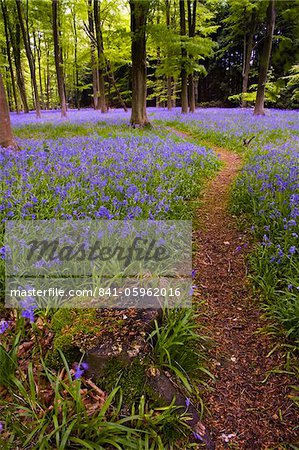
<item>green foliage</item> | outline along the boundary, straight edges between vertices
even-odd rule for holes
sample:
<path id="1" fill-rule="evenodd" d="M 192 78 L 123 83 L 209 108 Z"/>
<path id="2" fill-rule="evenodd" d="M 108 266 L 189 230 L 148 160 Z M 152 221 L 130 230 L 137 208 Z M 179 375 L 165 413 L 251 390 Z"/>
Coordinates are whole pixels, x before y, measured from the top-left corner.
<path id="1" fill-rule="evenodd" d="M 292 94 L 292 100 L 295 102 L 299 102 L 299 64 L 293 66 L 290 70 L 290 75 L 284 78 L 288 80 L 287 84 L 287 88 L 291 90 Z"/>
<path id="2" fill-rule="evenodd" d="M 265 90 L 265 104 L 271 105 L 271 104 L 275 105 L 279 100 L 281 96 L 282 86 L 283 88 L 283 84 L 280 79 L 277 82 L 269 81 L 266 83 Z M 232 103 L 240 104 L 243 98 L 248 104 L 253 105 L 256 100 L 257 90 L 257 86 L 258 85 L 254 84 L 250 86 L 248 93 L 243 93 L 233 95 L 228 97 L 228 100 L 234 102 Z"/>
<path id="3" fill-rule="evenodd" d="M 21 334 L 21 332 L 17 332 L 19 333 L 14 337 L 13 342 L 9 345 L 0 344 L 0 385 L 7 387 L 11 386 L 13 384 L 18 366 L 18 353 L 19 345 Z"/>
<path id="4" fill-rule="evenodd" d="M 150 334 L 149 338 L 153 347 L 153 354 L 156 361 L 160 367 L 170 369 L 182 382 L 187 390 L 192 391 L 192 376 L 200 373 L 211 376 L 204 364 L 207 341 L 205 337 L 197 333 L 196 317 L 192 309 L 185 309 L 169 309 L 164 311 L 164 317 L 161 326 L 155 321 L 155 330 Z"/>
<path id="5" fill-rule="evenodd" d="M 60 450 L 81 449 L 95 449 L 114 448 L 120 450 L 124 448 L 138 450 L 142 449 L 161 450 L 170 446 L 175 449 L 181 448 L 176 445 L 176 440 L 185 436 L 190 433 L 184 417 L 179 415 L 173 405 L 158 410 L 150 409 L 142 396 L 138 405 L 132 407 L 131 415 L 122 418 L 122 393 L 119 387 L 115 388 L 108 396 L 101 407 L 90 411 L 84 400 L 81 379 L 73 380 L 69 367 L 63 354 L 60 354 L 67 374 L 64 378 L 48 369 L 42 360 L 43 370 L 37 381 L 32 364 L 29 364 L 27 372 L 23 374 L 22 381 L 15 378 L 11 387 L 12 403 L 3 403 L 0 399 L 0 419 L 4 426 L 6 437 L 5 442 L 0 439 L 0 444 L 11 450 L 17 447 L 44 450 L 56 448 Z M 43 395 L 45 390 L 36 388 L 42 380 L 48 391 L 48 395 L 53 396 L 53 407 L 49 408 Z"/>

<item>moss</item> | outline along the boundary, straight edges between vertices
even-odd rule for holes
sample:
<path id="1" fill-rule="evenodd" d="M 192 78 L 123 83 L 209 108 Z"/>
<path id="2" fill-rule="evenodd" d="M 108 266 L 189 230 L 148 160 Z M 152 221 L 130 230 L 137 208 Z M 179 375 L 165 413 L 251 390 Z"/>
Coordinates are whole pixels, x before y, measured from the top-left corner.
<path id="1" fill-rule="evenodd" d="M 108 392 L 112 390 L 116 385 L 121 387 L 125 405 L 129 408 L 136 402 L 138 402 L 144 393 L 144 388 L 146 380 L 146 375 L 147 365 L 145 360 L 141 361 L 137 358 L 134 358 L 131 363 L 126 362 L 117 358 L 111 358 L 107 363 L 105 370 L 105 376 L 97 380 L 101 387 Z"/>
<path id="2" fill-rule="evenodd" d="M 54 315 L 51 322 L 51 327 L 55 333 L 60 333 L 65 326 L 70 326 L 73 322 L 74 316 L 75 311 L 70 309 L 64 308 L 60 308 Z"/>
<path id="3" fill-rule="evenodd" d="M 63 367 L 63 362 L 60 355 L 59 350 L 63 353 L 70 367 L 74 361 L 79 361 L 82 355 L 77 347 L 74 345 L 72 337 L 69 333 L 64 335 L 57 335 L 54 340 L 53 349 L 47 352 L 46 358 L 46 362 L 45 360 L 47 366 L 55 369 L 59 369 Z"/>
<path id="4" fill-rule="evenodd" d="M 78 309 L 60 308 L 53 316 L 51 323 L 51 329 L 54 331 L 55 335 L 53 343 L 53 350 L 49 351 L 46 357 L 46 361 L 49 366 L 53 368 L 58 368 L 62 366 L 61 358 L 59 354 L 59 349 L 63 352 L 69 364 L 79 360 L 83 352 L 94 346 L 94 339 L 102 333 L 103 325 L 95 309 Z"/>

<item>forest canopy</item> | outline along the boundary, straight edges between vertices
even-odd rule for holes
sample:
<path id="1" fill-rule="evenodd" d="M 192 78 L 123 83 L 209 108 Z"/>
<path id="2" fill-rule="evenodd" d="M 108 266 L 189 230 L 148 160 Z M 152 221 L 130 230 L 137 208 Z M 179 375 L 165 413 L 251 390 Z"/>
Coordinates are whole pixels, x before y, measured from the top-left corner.
<path id="1" fill-rule="evenodd" d="M 195 106 L 224 106 L 253 105 L 255 101 L 263 50 L 267 31 L 267 13 L 268 1 L 250 0 L 148 0 L 144 1 L 128 0 L 0 0 L 0 67 L 9 101 L 10 110 L 15 111 L 36 109 L 38 117 L 41 110 L 61 108 L 64 115 L 67 108 L 93 107 L 104 112 L 109 108 L 121 107 L 125 109 L 132 106 L 132 89 L 138 69 L 134 62 L 134 53 L 137 61 L 145 66 L 140 71 L 146 71 L 146 85 L 141 88 L 149 106 L 182 106 L 183 112 L 194 111 Z M 266 75 L 265 94 L 266 106 L 282 108 L 295 108 L 298 104 L 299 16 L 299 0 L 275 1 L 275 20 L 273 32 L 271 57 Z M 139 50 L 143 32 L 145 49 Z"/>

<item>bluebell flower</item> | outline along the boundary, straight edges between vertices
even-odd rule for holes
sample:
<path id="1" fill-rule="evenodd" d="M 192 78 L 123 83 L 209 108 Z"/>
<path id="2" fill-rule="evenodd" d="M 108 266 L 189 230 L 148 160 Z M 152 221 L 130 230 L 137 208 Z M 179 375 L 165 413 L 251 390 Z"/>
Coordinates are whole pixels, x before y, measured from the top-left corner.
<path id="1" fill-rule="evenodd" d="M 197 432 L 193 432 L 193 437 L 197 440 L 203 441 L 203 437 L 198 433 Z"/>
<path id="2" fill-rule="evenodd" d="M 9 327 L 9 322 L 8 322 L 4 320 L 0 321 L 0 334 L 3 334 Z"/>
<path id="3" fill-rule="evenodd" d="M 20 307 L 22 308 L 21 315 L 23 318 L 27 318 L 32 324 L 34 321 L 34 313 L 37 306 L 33 297 L 26 297 L 25 299 L 19 302 Z"/>
<path id="4" fill-rule="evenodd" d="M 75 368 L 74 379 L 80 379 L 88 369 L 89 367 L 87 363 L 85 362 L 80 363 L 82 364 L 76 364 Z"/>

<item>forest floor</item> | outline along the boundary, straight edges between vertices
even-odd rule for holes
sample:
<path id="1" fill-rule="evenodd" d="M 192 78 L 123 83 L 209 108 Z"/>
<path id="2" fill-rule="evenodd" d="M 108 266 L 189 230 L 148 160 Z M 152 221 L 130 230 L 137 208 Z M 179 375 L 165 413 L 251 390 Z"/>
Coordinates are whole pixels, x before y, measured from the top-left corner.
<path id="1" fill-rule="evenodd" d="M 233 152 L 213 147 L 223 163 L 222 169 L 206 188 L 196 219 L 198 223 L 195 235 L 196 254 L 194 266 L 197 272 L 195 283 L 205 303 L 200 325 L 205 327 L 214 344 L 209 353 L 210 369 L 216 379 L 211 390 L 207 391 L 204 399 L 208 412 L 204 421 L 217 450 L 232 448 L 250 450 L 291 448 L 283 445 L 297 442 L 294 427 L 298 426 L 295 407 L 289 397 L 293 381 L 288 374 L 269 373 L 279 367 L 282 368 L 284 360 L 283 353 L 278 351 L 268 354 L 277 343 L 271 335 L 260 332 L 269 325 L 265 319 L 261 317 L 262 313 L 258 300 L 254 296 L 248 279 L 246 259 L 251 247 L 249 233 L 240 230 L 239 223 L 229 212 L 230 189 L 242 165 L 242 158 Z M 191 138 L 187 133 L 176 132 L 177 136 Z"/>

